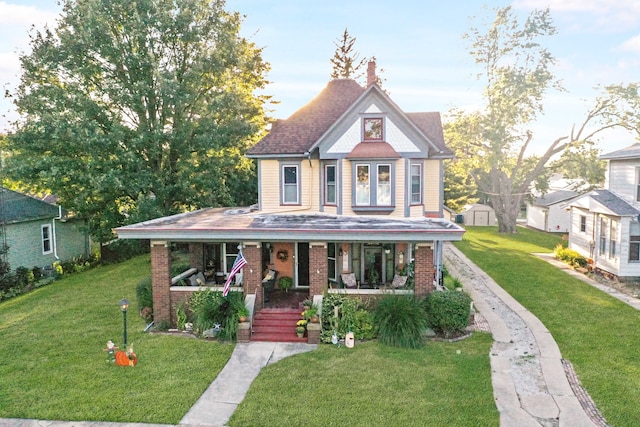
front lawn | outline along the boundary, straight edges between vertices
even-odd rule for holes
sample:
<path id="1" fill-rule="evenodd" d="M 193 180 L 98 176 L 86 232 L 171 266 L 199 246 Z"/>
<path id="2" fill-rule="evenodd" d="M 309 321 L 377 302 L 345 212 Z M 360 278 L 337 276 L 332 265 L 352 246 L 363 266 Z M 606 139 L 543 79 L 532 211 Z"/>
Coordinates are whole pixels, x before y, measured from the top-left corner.
<path id="1" fill-rule="evenodd" d="M 141 278 L 150 274 L 149 256 L 142 256 L 117 265 L 104 266 L 66 278 L 22 296 L 0 303 L 0 353 L 3 357 L 0 366 L 0 418 L 30 418 L 52 420 L 76 420 L 160 423 L 177 424 L 225 365 L 233 349 L 233 345 L 174 336 L 142 333 L 146 323 L 137 315 L 135 287 Z M 109 339 L 121 346 L 123 342 L 123 317 L 118 304 L 124 296 L 132 302 L 128 315 L 128 339 L 138 356 L 138 365 L 134 368 L 120 367 L 107 363 L 106 343 Z"/>
<path id="2" fill-rule="evenodd" d="M 595 401 L 609 424 L 616 426 L 636 426 L 640 417 L 640 342 L 640 313 L 626 304 L 565 273 L 532 255 L 537 252 L 551 252 L 560 239 L 550 234 L 519 228 L 517 235 L 500 235 L 495 227 L 468 227 L 462 242 L 455 243 L 457 247 L 508 292 L 543 322 L 557 342 L 564 358 L 572 363 L 583 385 Z"/>
<path id="3" fill-rule="evenodd" d="M 458 342 L 429 342 L 419 350 L 387 347 L 374 341 L 356 344 L 353 349 L 331 345 L 322 345 L 315 351 L 290 357 L 263 369 L 229 422 L 229 426 L 289 426 L 298 425 L 321 426 L 498 426 L 499 416 L 493 398 L 489 357 L 492 339 L 488 333 L 475 333 L 472 337 Z"/>
<path id="4" fill-rule="evenodd" d="M 120 264 L 101 267 L 71 276 L 25 295 L 0 303 L 0 353 L 4 356 L 0 368 L 0 418 L 23 418 L 53 420 L 73 420 L 177 424 L 218 374 L 230 356 L 234 346 L 185 337 L 143 333 L 144 321 L 136 314 L 135 285 L 151 271 L 147 255 Z M 420 350 L 388 348 L 374 341 L 356 344 L 354 349 L 323 344 L 316 351 L 285 359 L 263 370 L 231 421 L 233 426 L 252 425 L 417 425 L 495 426 L 500 422 L 493 399 L 489 361 L 490 335 L 480 333 L 458 343 L 430 342 Z M 122 346 L 123 320 L 118 304 L 124 296 L 131 302 L 128 318 L 128 339 L 138 356 L 138 366 L 131 368 L 107 363 L 106 343 L 109 339 Z"/>

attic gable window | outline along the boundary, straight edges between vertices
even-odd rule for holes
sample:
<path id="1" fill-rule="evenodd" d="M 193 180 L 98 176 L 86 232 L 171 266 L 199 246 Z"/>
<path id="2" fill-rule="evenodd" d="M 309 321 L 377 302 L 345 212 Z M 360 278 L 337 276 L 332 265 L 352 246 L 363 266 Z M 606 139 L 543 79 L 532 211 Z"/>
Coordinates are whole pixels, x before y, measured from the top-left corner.
<path id="1" fill-rule="evenodd" d="M 378 117 L 379 118 L 363 118 L 363 141 L 383 141 L 383 134 L 384 136 L 383 127 L 383 119 Z"/>

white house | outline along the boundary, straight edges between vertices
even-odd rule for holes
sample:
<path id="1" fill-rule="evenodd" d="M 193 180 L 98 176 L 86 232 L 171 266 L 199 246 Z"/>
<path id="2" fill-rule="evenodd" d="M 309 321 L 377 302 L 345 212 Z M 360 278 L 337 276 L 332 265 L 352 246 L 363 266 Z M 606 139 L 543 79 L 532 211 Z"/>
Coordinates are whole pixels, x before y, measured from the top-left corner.
<path id="1" fill-rule="evenodd" d="M 607 161 L 605 188 L 589 192 L 572 200 L 565 205 L 570 211 L 569 247 L 592 259 L 596 270 L 607 276 L 623 281 L 640 281 L 640 142 L 626 148 L 602 155 L 600 158 Z"/>
<path id="2" fill-rule="evenodd" d="M 553 232 L 568 233 L 570 226 L 570 215 L 564 205 L 568 203 L 571 199 L 575 198 L 580 194 L 576 192 L 568 190 L 560 190 L 538 197 L 526 207 L 526 214 L 527 226 L 549 232 Z"/>

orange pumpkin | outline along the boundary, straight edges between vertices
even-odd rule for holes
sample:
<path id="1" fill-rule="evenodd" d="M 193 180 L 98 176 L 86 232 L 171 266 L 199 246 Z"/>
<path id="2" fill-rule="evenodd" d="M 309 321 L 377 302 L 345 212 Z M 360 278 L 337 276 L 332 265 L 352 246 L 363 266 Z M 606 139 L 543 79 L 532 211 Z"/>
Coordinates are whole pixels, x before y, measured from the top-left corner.
<path id="1" fill-rule="evenodd" d="M 132 352 L 130 357 L 125 351 L 117 351 L 115 354 L 115 360 L 117 365 L 120 366 L 135 366 L 137 362 L 137 356 L 133 353 Z"/>

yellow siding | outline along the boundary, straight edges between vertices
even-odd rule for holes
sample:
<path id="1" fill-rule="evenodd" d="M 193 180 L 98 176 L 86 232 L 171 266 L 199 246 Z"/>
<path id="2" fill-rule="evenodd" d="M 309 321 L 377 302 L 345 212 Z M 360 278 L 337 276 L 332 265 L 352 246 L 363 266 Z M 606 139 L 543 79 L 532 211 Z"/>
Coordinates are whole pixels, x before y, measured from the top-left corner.
<path id="1" fill-rule="evenodd" d="M 260 160 L 260 194 L 262 206 L 260 207 L 265 211 L 273 211 L 279 209 L 279 195 L 280 191 L 279 184 L 279 162 L 275 160 Z"/>
<path id="2" fill-rule="evenodd" d="M 342 203 L 342 209 L 343 215 L 355 215 L 351 208 L 352 206 L 352 162 L 347 160 L 343 160 L 342 163 L 341 185 Z"/>
<path id="3" fill-rule="evenodd" d="M 395 217 L 402 217 L 405 215 L 404 208 L 406 201 L 406 176 L 405 159 L 400 159 L 395 162 L 395 210 L 389 215 Z"/>
<path id="4" fill-rule="evenodd" d="M 424 176 L 425 188 L 425 211 L 430 212 L 439 211 L 441 203 L 440 196 L 440 172 L 441 162 L 438 160 L 427 160 L 425 163 L 425 172 Z"/>

